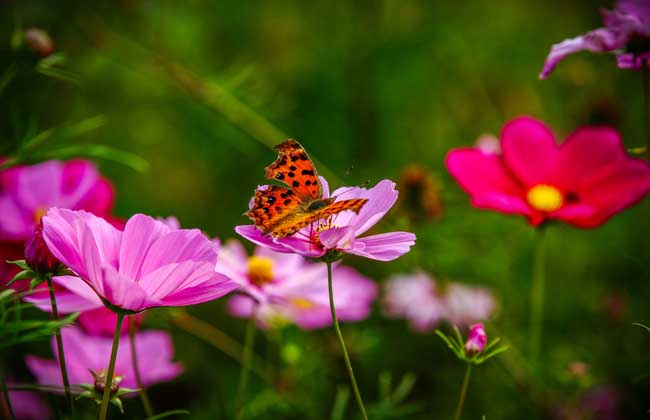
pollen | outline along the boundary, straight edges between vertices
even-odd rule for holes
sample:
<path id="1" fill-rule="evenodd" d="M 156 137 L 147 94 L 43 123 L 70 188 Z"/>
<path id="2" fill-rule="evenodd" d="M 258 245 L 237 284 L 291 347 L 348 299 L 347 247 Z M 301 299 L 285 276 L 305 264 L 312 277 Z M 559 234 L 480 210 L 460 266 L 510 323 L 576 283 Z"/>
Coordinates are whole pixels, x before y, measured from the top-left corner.
<path id="1" fill-rule="evenodd" d="M 248 278 L 250 282 L 258 287 L 273 281 L 273 261 L 269 258 L 253 256 L 248 259 Z"/>
<path id="2" fill-rule="evenodd" d="M 551 212 L 557 210 L 562 207 L 564 201 L 562 193 L 555 187 L 547 184 L 538 184 L 530 189 L 527 193 L 527 201 L 534 209 L 545 212 Z"/>

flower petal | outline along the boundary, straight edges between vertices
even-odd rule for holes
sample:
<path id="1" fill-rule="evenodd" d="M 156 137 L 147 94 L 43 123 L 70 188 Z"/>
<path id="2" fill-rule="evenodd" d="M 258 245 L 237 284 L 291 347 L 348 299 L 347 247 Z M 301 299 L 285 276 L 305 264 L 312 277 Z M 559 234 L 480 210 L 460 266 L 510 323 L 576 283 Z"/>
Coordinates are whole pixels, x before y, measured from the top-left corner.
<path id="1" fill-rule="evenodd" d="M 514 180 L 506 168 L 501 157 L 493 154 L 488 154 L 473 148 L 453 149 L 447 156 L 446 163 L 447 169 L 465 191 L 471 196 L 473 205 L 480 208 L 492 209 L 506 213 L 512 213 L 528 215 L 533 212 L 523 199 L 524 195 L 523 188 Z"/>
<path id="2" fill-rule="evenodd" d="M 354 248 L 345 252 L 381 261 L 388 261 L 393 260 L 403 255 L 409 251 L 411 246 L 415 244 L 416 237 L 413 233 L 405 232 L 390 232 L 357 239 Z"/>
<path id="3" fill-rule="evenodd" d="M 266 247 L 276 252 L 282 252 L 286 253 L 291 251 L 281 244 L 274 242 L 272 237 L 263 233 L 254 225 L 240 225 L 235 227 L 235 231 L 240 235 L 246 239 L 258 245 Z"/>
<path id="4" fill-rule="evenodd" d="M 132 279 L 138 279 L 141 277 L 142 265 L 145 262 L 147 254 L 152 245 L 160 238 L 171 230 L 166 224 L 151 217 L 141 214 L 136 214 L 128 220 L 123 233 L 123 238 L 122 245 L 120 249 L 119 266 L 119 270 L 122 275 Z"/>
<path id="5" fill-rule="evenodd" d="M 214 266 L 217 261 L 217 252 L 218 246 L 213 243 L 198 229 L 190 230 L 178 230 L 172 231 L 158 238 L 151 246 L 146 254 L 146 258 L 142 265 L 140 276 L 144 277 L 149 273 L 165 265 L 189 260 L 198 262 L 200 261 L 209 262 Z"/>
<path id="6" fill-rule="evenodd" d="M 398 193 L 395 187 L 395 183 L 389 180 L 382 180 L 372 188 L 368 189 L 356 187 L 345 187 L 335 190 L 332 196 L 338 201 L 357 198 L 366 198 L 368 201 L 361 209 L 358 214 L 347 211 L 334 216 L 333 223 L 337 226 L 354 226 L 356 234 L 360 235 L 364 233 L 377 223 L 387 213 L 397 200 Z"/>
<path id="7" fill-rule="evenodd" d="M 524 187 L 530 187 L 540 183 L 554 183 L 557 165 L 559 161 L 560 151 L 553 134 L 542 122 L 529 117 L 518 117 L 509 122 L 502 130 L 501 143 L 504 160 L 507 166 Z"/>

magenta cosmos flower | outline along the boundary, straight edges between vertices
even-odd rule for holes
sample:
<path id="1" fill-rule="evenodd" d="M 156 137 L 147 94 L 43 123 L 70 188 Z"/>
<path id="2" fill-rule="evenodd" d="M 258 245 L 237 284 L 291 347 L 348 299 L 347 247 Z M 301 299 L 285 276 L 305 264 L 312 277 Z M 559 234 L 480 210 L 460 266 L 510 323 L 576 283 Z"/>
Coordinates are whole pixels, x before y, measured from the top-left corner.
<path id="1" fill-rule="evenodd" d="M 566 40 L 552 46 L 539 78 L 545 79 L 559 63 L 569 55 L 584 50 L 594 52 L 611 52 L 616 54 L 619 68 L 637 70 L 650 63 L 650 3 L 646 0 L 619 0 L 613 11 L 601 10 L 605 27 L 597 29 L 574 38 Z"/>
<path id="2" fill-rule="evenodd" d="M 16 420 L 41 420 L 51 418 L 49 408 L 38 393 L 34 391 L 9 391 L 9 398 Z"/>
<path id="3" fill-rule="evenodd" d="M 496 300 L 488 290 L 480 287 L 472 287 L 457 283 L 451 283 L 445 286 L 442 291 L 438 290 L 436 280 L 422 270 L 412 274 L 402 274 L 394 275 L 386 281 L 384 288 L 383 310 L 386 316 L 393 318 L 403 318 L 408 320 L 410 328 L 417 332 L 429 332 L 439 323 L 445 321 L 455 325 L 467 325 L 473 322 L 490 319 L 497 307 Z"/>
<path id="4" fill-rule="evenodd" d="M 446 165 L 450 173 L 470 196 L 475 207 L 526 216 L 532 225 L 536 226 L 549 219 L 564 221 L 578 227 L 589 228 L 598 226 L 615 214 L 638 201 L 650 190 L 650 167 L 645 161 L 627 156 L 619 134 L 613 129 L 601 127 L 587 127 L 579 129 L 569 136 L 562 144 L 558 145 L 552 132 L 540 121 L 527 117 L 519 117 L 506 124 L 500 136 L 502 155 L 487 154 L 480 150 L 472 148 L 453 149 L 447 156 Z"/>
<path id="5" fill-rule="evenodd" d="M 297 253 L 305 256 L 318 258 L 324 256 L 330 249 L 382 261 L 393 260 L 408 252 L 415 242 L 415 235 L 407 232 L 393 232 L 360 237 L 381 220 L 397 200 L 398 193 L 393 182 L 388 180 L 382 180 L 374 188 L 345 187 L 335 190 L 331 196 L 335 197 L 335 201 L 359 198 L 364 198 L 368 200 L 357 214 L 350 211 L 346 211 L 333 216 L 331 220 L 325 219 L 304 228 L 293 235 L 278 239 L 264 234 L 255 225 L 240 225 L 235 228 L 236 232 L 252 242 L 282 253 Z M 328 184 L 324 178 L 320 176 L 324 198 L 330 197 Z"/>
<path id="6" fill-rule="evenodd" d="M 69 327 L 61 330 L 65 352 L 66 364 L 71 385 L 94 384 L 95 380 L 92 371 L 99 375 L 106 374 L 111 353 L 112 345 L 112 338 L 107 337 L 86 335 L 78 327 Z M 168 334 L 161 331 L 144 331 L 135 335 L 135 346 L 138 357 L 139 369 L 143 385 L 150 386 L 154 384 L 171 380 L 178 376 L 182 371 L 181 365 L 172 361 L 174 352 L 172 342 Z M 26 357 L 26 364 L 40 385 L 62 386 L 62 381 L 55 338 L 53 336 L 51 344 L 56 360 L 49 360 L 30 355 Z M 118 386 L 128 388 L 139 388 L 134 374 L 131 356 L 131 346 L 119 346 L 115 367 L 115 373 L 114 378 L 122 378 Z"/>
<path id="7" fill-rule="evenodd" d="M 4 261 L 22 259 L 25 242 L 33 235 L 35 227 L 49 207 L 56 207 L 87 210 L 99 216 L 108 217 L 113 204 L 114 193 L 110 182 L 101 176 L 93 164 L 84 160 L 75 160 L 67 162 L 50 161 L 30 166 L 19 166 L 0 172 L 0 236 L 0 283 L 3 285 L 13 277 L 19 270 L 15 265 L 6 264 Z M 30 281 L 21 281 L 13 287 L 22 290 L 26 288 Z"/>
<path id="8" fill-rule="evenodd" d="M 225 276 L 213 271 L 217 260 L 218 244 L 211 241 L 199 230 L 173 229 L 163 222 L 148 216 L 137 214 L 129 219 L 123 231 L 118 230 L 103 219 L 86 212 L 52 208 L 43 219 L 43 236 L 47 245 L 55 257 L 82 279 L 105 303 L 115 309 L 137 312 L 151 307 L 192 305 L 216 299 L 236 289 L 237 285 Z M 85 298 L 92 296 L 88 289 L 79 288 L 81 283 L 69 284 L 65 286 Z M 56 283 L 63 281 L 55 278 Z"/>
<path id="9" fill-rule="evenodd" d="M 220 250 L 220 257 L 215 270 L 232 279 L 240 285 L 241 294 L 230 298 L 228 305 L 229 311 L 235 316 L 248 318 L 255 314 L 259 325 L 263 328 L 289 323 L 293 323 L 304 329 L 322 328 L 331 324 L 332 320 L 330 311 L 326 268 L 324 264 L 309 262 L 299 255 L 274 252 L 264 247 L 257 247 L 253 256 L 248 256 L 243 246 L 237 241 L 230 241 Z M 365 319 L 370 313 L 372 304 L 377 294 L 377 286 L 370 280 L 349 267 L 334 264 L 333 273 L 334 295 L 335 306 L 338 318 L 345 321 L 359 321 Z"/>
<path id="10" fill-rule="evenodd" d="M 35 226 L 50 207 L 56 207 L 77 210 L 83 209 L 99 216 L 108 216 L 112 207 L 114 195 L 110 182 L 101 176 L 93 164 L 83 160 L 74 160 L 69 162 L 49 161 L 37 165 L 15 167 L 0 173 L 0 240 L 5 241 L 11 240 L 24 242 L 32 233 Z"/>

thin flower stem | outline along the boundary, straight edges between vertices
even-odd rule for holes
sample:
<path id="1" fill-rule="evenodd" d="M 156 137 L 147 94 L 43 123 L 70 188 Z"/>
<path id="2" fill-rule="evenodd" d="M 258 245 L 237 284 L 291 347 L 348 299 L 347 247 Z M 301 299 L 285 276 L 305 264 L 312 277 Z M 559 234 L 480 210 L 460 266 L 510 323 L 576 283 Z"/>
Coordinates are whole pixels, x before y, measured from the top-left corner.
<path id="1" fill-rule="evenodd" d="M 543 228 L 539 228 L 536 240 L 536 247 L 533 259 L 531 293 L 530 338 L 530 359 L 534 368 L 536 368 L 538 361 L 540 352 L 543 327 L 544 299 L 545 289 L 545 236 Z"/>
<path id="2" fill-rule="evenodd" d="M 472 365 L 468 363 L 466 369 L 461 390 L 458 403 L 455 411 L 454 420 L 460 420 L 462 412 L 468 388 L 471 373 Z"/>
<path id="3" fill-rule="evenodd" d="M 238 420 L 243 418 L 244 411 L 243 407 L 244 397 L 247 386 L 253 351 L 256 328 L 255 324 L 256 320 L 257 311 L 254 309 L 252 314 L 248 321 L 245 334 L 244 347 L 242 357 L 242 368 L 240 376 L 235 406 L 236 412 L 236 419 Z"/>
<path id="4" fill-rule="evenodd" d="M 129 324 L 129 338 L 132 360 L 132 364 L 137 385 L 139 389 L 139 393 L 147 418 L 152 417 L 154 414 L 146 389 L 143 385 L 139 369 L 135 340 L 135 320 L 133 316 L 128 316 Z"/>
<path id="5" fill-rule="evenodd" d="M 347 370 L 356 400 L 364 420 L 368 420 L 365 407 L 360 393 L 357 384 L 356 380 L 350 360 L 337 318 L 335 309 L 332 282 L 332 263 L 328 260 L 327 263 L 329 299 L 331 314 L 334 326 L 340 345 L 344 358 Z"/>
<path id="6" fill-rule="evenodd" d="M 60 328 L 55 328 L 55 336 L 56 340 L 58 357 L 65 394 L 70 406 L 72 412 L 74 407 L 73 398 L 70 389 L 69 379 L 67 371 L 66 363 L 62 338 Z M 58 312 L 55 294 L 51 277 L 48 276 L 47 280 L 51 304 L 52 313 L 52 317 L 54 320 L 58 320 Z"/>
<path id="7" fill-rule="evenodd" d="M 4 376 L 0 375 L 0 383 L 1 391 L 3 395 L 4 399 L 4 407 L 8 413 L 10 419 L 12 420 L 16 420 L 16 417 L 11 404 L 10 399 L 9 392 L 5 381 Z"/>
<path id="8" fill-rule="evenodd" d="M 106 379 L 102 401 L 99 416 L 99 420 L 105 420 L 107 414 L 113 380 L 115 364 L 119 345 L 119 340 L 124 314 L 118 311 L 116 326 L 113 341 L 110 359 Z"/>
<path id="9" fill-rule="evenodd" d="M 642 87 L 644 99 L 644 115 L 646 132 L 647 140 L 647 148 L 646 153 L 649 160 L 650 160 L 650 64 L 646 62 L 641 70 L 642 76 Z"/>

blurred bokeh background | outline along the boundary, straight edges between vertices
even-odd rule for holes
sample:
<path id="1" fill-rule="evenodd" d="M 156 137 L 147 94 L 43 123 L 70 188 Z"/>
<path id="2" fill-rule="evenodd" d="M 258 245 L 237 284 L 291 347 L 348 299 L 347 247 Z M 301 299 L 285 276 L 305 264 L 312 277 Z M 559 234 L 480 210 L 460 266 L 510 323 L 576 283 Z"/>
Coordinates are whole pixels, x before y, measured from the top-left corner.
<path id="1" fill-rule="evenodd" d="M 619 129 L 629 148 L 645 145 L 640 74 L 617 69 L 613 56 L 580 54 L 562 63 L 547 81 L 537 79 L 551 44 L 602 25 L 598 7 L 613 7 L 610 2 L 576 1 L 521 2 L 516 0 L 451 2 L 418 0 L 298 1 L 189 0 L 185 1 L 0 1 L 0 155 L 11 155 L 38 132 L 55 129 L 26 160 L 72 144 L 79 155 L 103 144 L 130 154 L 95 160 L 104 174 L 113 181 L 117 193 L 116 214 L 125 218 L 136 212 L 178 217 L 184 227 L 197 227 L 222 240 L 236 236 L 233 226 L 249 222 L 242 214 L 255 187 L 264 182 L 264 167 L 276 158 L 272 146 L 289 137 L 298 139 L 318 162 L 320 171 L 335 185 L 373 184 L 384 178 L 400 180 L 406 167 L 419 164 L 433 179 L 433 193 L 416 196 L 394 208 L 378 230 L 412 230 L 419 238 L 414 250 L 397 261 L 382 264 L 349 256 L 346 262 L 380 283 L 392 274 L 425 270 L 439 279 L 489 287 L 500 302 L 498 314 L 486 324 L 489 337 L 501 336 L 512 349 L 474 371 L 463 418 L 490 419 L 549 418 L 593 392 L 606 392 L 620 419 L 648 418 L 650 387 L 649 333 L 631 323 L 650 323 L 650 203 L 647 199 L 595 230 L 581 230 L 558 224 L 548 228 L 548 277 L 541 375 L 532 376 L 526 365 L 531 264 L 536 232 L 521 218 L 476 210 L 443 168 L 444 157 L 450 148 L 472 144 L 482 134 L 497 134 L 509 118 L 528 113 L 547 122 L 561 138 L 583 124 L 609 124 Z M 416 334 L 402 321 L 385 319 L 377 304 L 370 320 L 343 327 L 364 396 L 381 418 L 451 418 L 465 368 L 434 334 Z M 250 419 L 328 419 L 338 393 L 344 392 L 348 380 L 331 330 L 306 332 L 290 327 L 258 335 L 256 350 L 277 371 L 271 385 L 254 376 L 247 399 Z M 231 419 L 240 365 L 202 340 L 170 324 L 167 310 L 154 310 L 145 325 L 170 330 L 185 373 L 175 382 L 151 388 L 150 394 L 157 409 L 188 408 L 193 419 Z M 191 313 L 242 342 L 245 322 L 228 316 L 222 300 L 190 309 Z M 45 58 L 17 44 L 16 36 L 30 26 L 45 30 L 53 41 L 54 53 Z M 381 393 L 390 376 L 395 387 L 406 374 L 416 376 L 414 388 L 398 406 L 392 406 Z M 26 380 L 21 358 L 26 351 L 49 355 L 49 348 L 43 343 L 15 349 L 7 358 Z M 143 418 L 138 399 L 125 402 L 127 418 Z M 349 399 L 344 418 L 358 418 L 354 401 Z M 577 374 L 569 367 L 577 361 L 589 365 L 586 374 Z M 421 203 L 432 205 L 432 212 L 411 217 Z M 61 398 L 49 397 L 54 405 L 64 406 Z"/>

